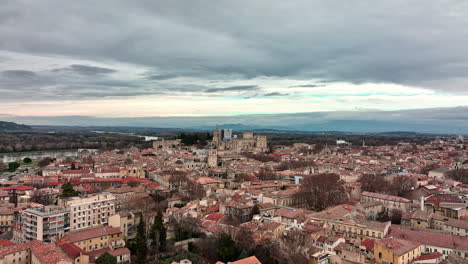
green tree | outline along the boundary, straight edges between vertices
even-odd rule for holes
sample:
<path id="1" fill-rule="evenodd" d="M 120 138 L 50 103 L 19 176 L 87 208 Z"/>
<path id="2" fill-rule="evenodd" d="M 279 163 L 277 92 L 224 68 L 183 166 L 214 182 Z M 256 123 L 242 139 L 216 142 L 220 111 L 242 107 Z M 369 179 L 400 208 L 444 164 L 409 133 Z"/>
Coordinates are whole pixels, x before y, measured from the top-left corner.
<path id="1" fill-rule="evenodd" d="M 217 242 L 218 246 L 218 254 L 222 262 L 231 262 L 237 260 L 237 259 L 241 252 L 240 251 L 236 246 L 234 241 L 229 234 L 223 233 L 219 238 Z"/>
<path id="2" fill-rule="evenodd" d="M 95 262 L 97 264 L 117 264 L 117 258 L 114 256 L 113 256 L 107 252 L 105 252 L 98 257 Z"/>
<path id="3" fill-rule="evenodd" d="M 137 227 L 137 232 L 136 239 L 135 239 L 133 247 L 134 253 L 137 259 L 137 263 L 143 264 L 146 260 L 148 251 L 146 240 L 146 232 L 145 223 L 142 217 Z"/>
<path id="4" fill-rule="evenodd" d="M 74 189 L 70 182 L 67 182 L 63 184 L 61 188 L 62 188 L 62 194 L 60 195 L 62 198 L 73 197 L 77 196 L 81 193 L 78 191 L 74 190 Z"/>
<path id="5" fill-rule="evenodd" d="M 150 233 L 151 245 L 154 252 L 162 252 L 166 250 L 167 240 L 167 231 L 163 223 L 163 216 L 161 211 L 158 211 L 158 213 L 156 216 Z"/>
<path id="6" fill-rule="evenodd" d="M 28 157 L 25 157 L 23 160 L 24 163 L 31 163 L 32 161 L 32 159 Z"/>
<path id="7" fill-rule="evenodd" d="M 15 161 L 16 162 L 11 162 L 8 164 L 8 168 L 10 171 L 14 171 L 21 166 L 20 165 L 19 163 Z"/>

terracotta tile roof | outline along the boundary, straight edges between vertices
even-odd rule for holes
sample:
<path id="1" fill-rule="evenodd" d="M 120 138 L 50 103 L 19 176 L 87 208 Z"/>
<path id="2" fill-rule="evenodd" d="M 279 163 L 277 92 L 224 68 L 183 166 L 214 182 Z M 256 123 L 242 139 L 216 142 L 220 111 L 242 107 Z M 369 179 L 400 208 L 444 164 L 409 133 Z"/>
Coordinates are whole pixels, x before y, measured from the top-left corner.
<path id="1" fill-rule="evenodd" d="M 468 239 L 464 238 L 464 237 L 447 234 L 427 232 L 423 231 L 417 231 L 408 229 L 401 227 L 392 226 L 391 231 L 387 236 L 392 237 L 404 239 L 418 242 L 423 244 L 459 250 L 468 251 Z"/>
<path id="2" fill-rule="evenodd" d="M 261 262 L 254 256 L 250 256 L 252 257 L 245 258 L 237 261 L 231 262 L 229 263 L 232 264 L 261 264 Z"/>
<path id="3" fill-rule="evenodd" d="M 4 258 L 5 256 L 10 254 L 27 250 L 31 253 L 38 259 L 40 263 L 54 264 L 61 263 L 65 264 L 66 263 L 74 263 L 71 259 L 57 247 L 53 244 L 35 240 L 29 242 L 20 244 L 14 245 L 0 249 L 0 258 Z"/>
<path id="4" fill-rule="evenodd" d="M 74 244 L 70 243 L 66 243 L 59 245 L 66 254 L 70 257 L 74 259 L 78 257 L 82 254 L 86 254 L 86 252 L 82 249 Z"/>
<path id="5" fill-rule="evenodd" d="M 80 241 L 89 239 L 102 236 L 121 233 L 121 232 L 120 228 L 113 227 L 109 226 L 97 226 L 99 227 L 95 227 L 82 230 L 68 233 L 68 235 L 67 235 L 58 241 L 59 244 L 66 243 L 74 243 Z"/>
<path id="6" fill-rule="evenodd" d="M 395 254 L 399 256 L 404 254 L 420 246 L 422 244 L 421 243 L 414 241 L 400 239 L 392 238 L 386 238 L 388 239 L 384 239 L 376 241 L 375 242 L 375 243 L 385 248 L 390 250 Z"/>
<path id="7" fill-rule="evenodd" d="M 220 208 L 220 203 L 216 203 L 216 204 L 209 208 L 207 210 L 208 213 L 218 212 Z"/>
<path id="8" fill-rule="evenodd" d="M 367 251 L 371 251 L 373 250 L 375 241 L 371 239 L 364 239 L 361 244 L 365 247 Z"/>
<path id="9" fill-rule="evenodd" d="M 16 244 L 8 240 L 4 239 L 0 239 L 0 248 L 11 246 Z"/>
<path id="10" fill-rule="evenodd" d="M 423 260 L 427 260 L 434 259 L 442 257 L 442 254 L 439 252 L 434 253 L 425 255 L 422 255 L 414 259 L 413 261 Z"/>
<path id="11" fill-rule="evenodd" d="M 63 263 L 73 263 L 73 262 L 66 254 L 53 244 L 45 243 L 41 242 L 32 246 L 31 245 L 31 250 L 34 255 L 38 260 L 39 258 L 40 263 L 48 264 Z"/>
<path id="12" fill-rule="evenodd" d="M 34 190 L 35 188 L 30 186 L 22 185 L 20 186 L 13 186 L 0 188 L 0 190 L 15 190 L 19 191 Z"/>
<path id="13" fill-rule="evenodd" d="M 396 196 L 389 195 L 377 193 L 375 193 L 364 191 L 363 193 L 362 191 L 362 196 L 366 196 L 384 200 L 388 200 L 398 202 L 405 203 L 407 203 L 411 202 L 411 201 L 405 198 Z"/>
<path id="14" fill-rule="evenodd" d="M 88 173 L 91 171 L 87 170 L 66 170 L 61 172 L 64 174 L 73 174 L 82 173 L 80 174 L 84 173 Z"/>
<path id="15" fill-rule="evenodd" d="M 213 221 L 218 222 L 226 216 L 224 214 L 216 213 L 212 213 L 209 215 L 204 219 Z"/>

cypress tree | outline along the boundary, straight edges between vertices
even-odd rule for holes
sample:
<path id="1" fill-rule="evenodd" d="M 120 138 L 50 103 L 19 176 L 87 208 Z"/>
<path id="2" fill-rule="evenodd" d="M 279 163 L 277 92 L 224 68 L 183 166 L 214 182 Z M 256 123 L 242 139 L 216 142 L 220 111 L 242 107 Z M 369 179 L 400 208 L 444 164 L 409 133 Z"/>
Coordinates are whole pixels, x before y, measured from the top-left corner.
<path id="1" fill-rule="evenodd" d="M 142 218 L 139 223 L 137 227 L 137 233 L 134 246 L 134 250 L 136 251 L 137 263 L 141 263 L 141 264 L 145 263 L 147 255 L 148 250 L 146 242 L 146 237 L 145 224 L 143 218 Z"/>

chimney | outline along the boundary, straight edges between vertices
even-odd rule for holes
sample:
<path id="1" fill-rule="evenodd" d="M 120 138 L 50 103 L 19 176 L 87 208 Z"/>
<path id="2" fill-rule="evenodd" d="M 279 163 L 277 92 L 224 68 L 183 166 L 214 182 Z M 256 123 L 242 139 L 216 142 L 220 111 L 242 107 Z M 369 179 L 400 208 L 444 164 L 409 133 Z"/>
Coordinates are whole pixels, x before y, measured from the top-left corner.
<path id="1" fill-rule="evenodd" d="M 424 211 L 424 198 L 423 195 L 420 199 L 420 207 L 421 211 L 425 212 Z"/>

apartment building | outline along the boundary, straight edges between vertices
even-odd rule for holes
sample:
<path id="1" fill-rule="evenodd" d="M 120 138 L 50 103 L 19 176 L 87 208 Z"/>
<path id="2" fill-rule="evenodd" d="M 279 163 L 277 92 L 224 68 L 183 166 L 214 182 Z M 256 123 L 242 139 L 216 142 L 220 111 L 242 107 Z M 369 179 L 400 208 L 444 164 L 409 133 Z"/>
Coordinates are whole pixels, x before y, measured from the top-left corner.
<path id="1" fill-rule="evenodd" d="M 109 193 L 98 193 L 100 194 L 90 195 L 86 197 L 73 197 L 60 201 L 61 205 L 70 211 L 70 231 L 73 231 L 96 226 L 106 224 L 108 224 L 108 218 L 113 215 L 115 215 L 115 196 Z"/>
<path id="2" fill-rule="evenodd" d="M 48 242 L 59 239 L 70 229 L 69 220 L 69 214 L 68 210 L 54 205 L 34 208 L 29 208 L 21 212 L 21 220 L 23 241 L 38 240 Z"/>
<path id="3" fill-rule="evenodd" d="M 377 201 L 382 203 L 385 210 L 389 211 L 390 213 L 392 209 L 397 209 L 403 211 L 401 212 L 405 212 L 409 210 L 411 205 L 411 200 L 401 197 L 383 194 L 364 191 L 361 195 L 361 202 L 370 202 Z"/>

